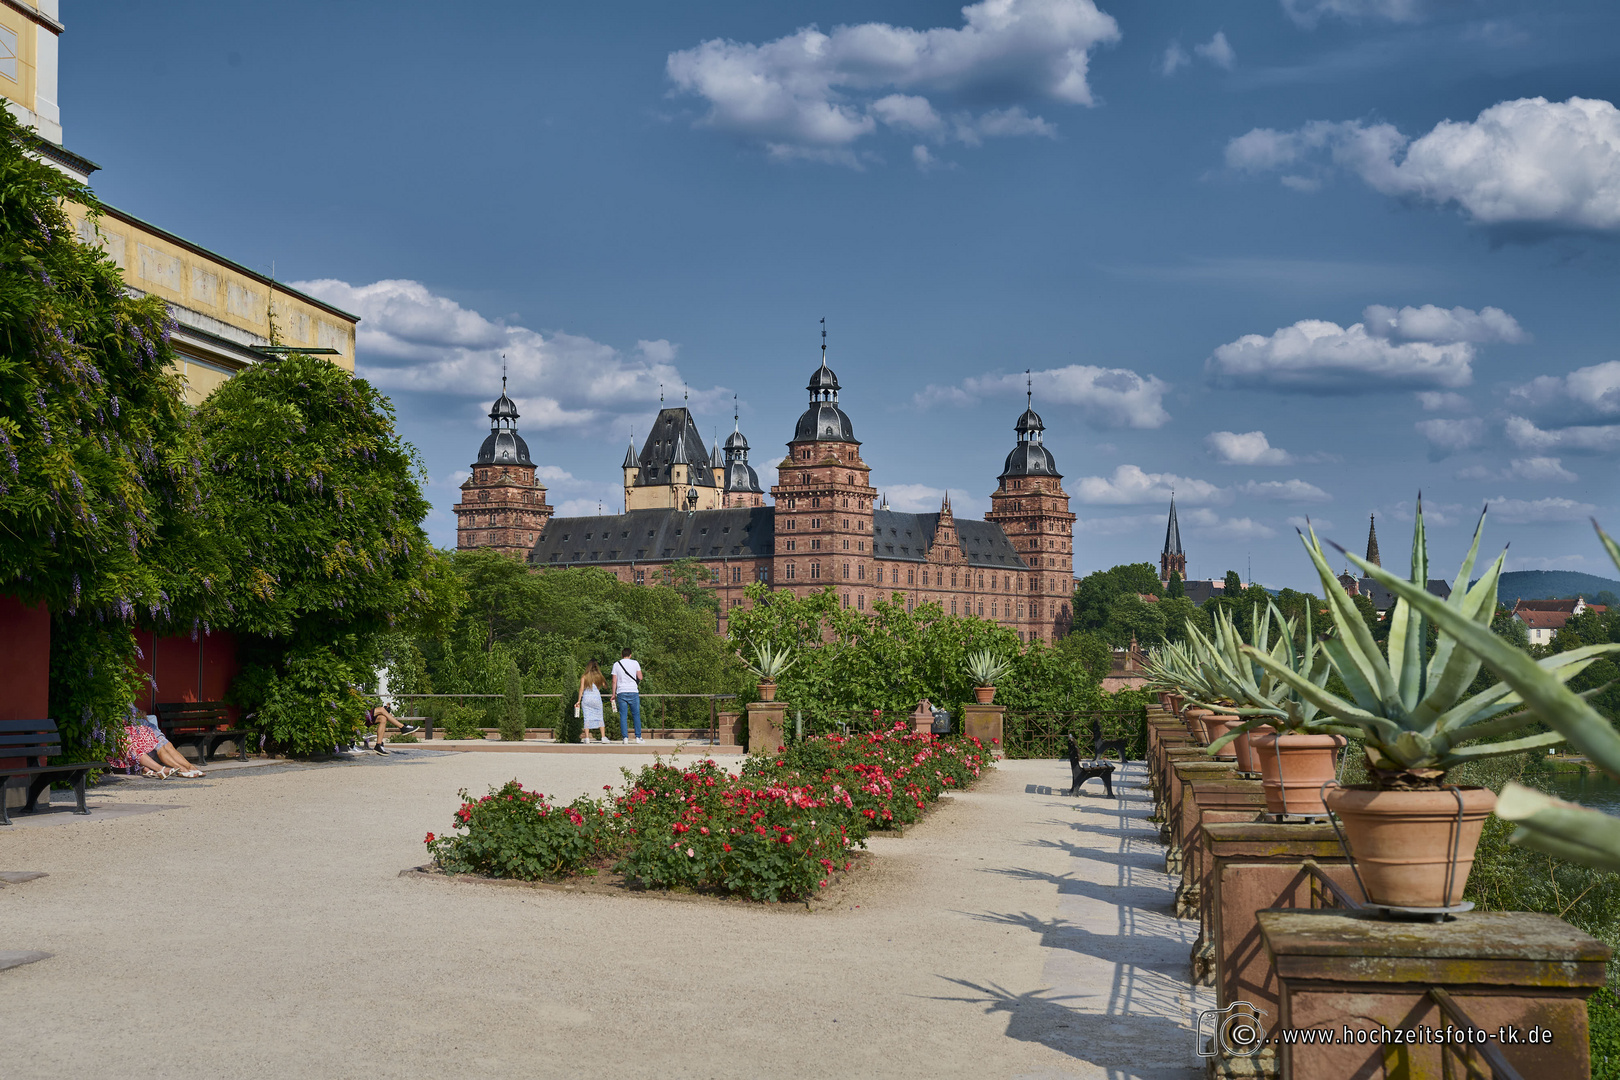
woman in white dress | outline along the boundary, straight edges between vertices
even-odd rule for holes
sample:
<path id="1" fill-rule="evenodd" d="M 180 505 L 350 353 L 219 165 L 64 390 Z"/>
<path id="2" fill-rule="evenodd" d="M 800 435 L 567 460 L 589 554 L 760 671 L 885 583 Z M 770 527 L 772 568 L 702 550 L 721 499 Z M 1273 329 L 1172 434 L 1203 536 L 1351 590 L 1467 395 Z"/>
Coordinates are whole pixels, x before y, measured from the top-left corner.
<path id="1" fill-rule="evenodd" d="M 579 700 L 583 723 L 582 742 L 591 743 L 593 730 L 597 736 L 596 742 L 607 743 L 604 729 L 602 689 L 607 686 L 607 681 L 600 671 L 598 663 L 592 660 L 581 678 L 579 689 Z"/>

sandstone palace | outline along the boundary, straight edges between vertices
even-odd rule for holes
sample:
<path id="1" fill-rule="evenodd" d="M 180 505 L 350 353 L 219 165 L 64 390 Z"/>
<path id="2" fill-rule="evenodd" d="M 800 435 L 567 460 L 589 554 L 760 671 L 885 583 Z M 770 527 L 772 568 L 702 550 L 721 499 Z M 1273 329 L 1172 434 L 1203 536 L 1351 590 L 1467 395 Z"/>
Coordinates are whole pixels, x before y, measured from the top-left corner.
<path id="1" fill-rule="evenodd" d="M 525 441 L 517 432 L 518 411 L 504 389 L 489 414 L 492 424 L 458 502 L 458 548 L 491 548 L 520 555 L 537 568 L 592 566 L 641 585 L 677 559 L 695 559 L 708 569 L 724 611 L 747 602 L 743 590 L 755 581 L 802 594 L 835 586 L 844 606 L 867 611 L 875 598 L 901 594 L 908 609 L 935 601 L 949 614 L 976 615 L 1015 629 L 1023 641 L 1055 640 L 1068 630 L 1073 582 L 1073 521 L 1054 459 L 1043 443 L 1044 423 L 1031 406 L 1015 422 L 1016 443 L 1006 458 L 985 520 L 956 519 L 947 496 L 937 514 L 901 513 L 880 502 L 850 418 L 840 406 L 840 383 L 827 363 L 824 343 L 821 366 L 809 377 L 809 406 L 799 418 L 768 498 L 749 459 L 750 444 L 738 429 L 709 452 L 687 407 L 662 408 L 638 455 L 632 443 L 623 461 L 623 514 L 554 518 Z"/>

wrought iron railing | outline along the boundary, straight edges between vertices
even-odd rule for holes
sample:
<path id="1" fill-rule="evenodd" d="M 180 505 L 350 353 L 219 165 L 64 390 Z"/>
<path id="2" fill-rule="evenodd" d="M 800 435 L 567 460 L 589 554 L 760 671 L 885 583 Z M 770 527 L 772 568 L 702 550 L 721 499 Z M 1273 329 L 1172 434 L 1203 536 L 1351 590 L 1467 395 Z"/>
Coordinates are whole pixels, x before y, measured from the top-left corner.
<path id="1" fill-rule="evenodd" d="M 1008 710 L 1003 717 L 1003 752 L 1010 758 L 1063 759 L 1068 755 L 1067 737 L 1075 735 L 1084 756 L 1091 757 L 1093 746 L 1094 722 L 1100 725 L 1104 740 L 1125 740 L 1125 758 L 1131 760 L 1140 760 L 1146 755 L 1146 727 L 1145 710 L 1139 709 L 1077 711 L 1072 712 Z"/>

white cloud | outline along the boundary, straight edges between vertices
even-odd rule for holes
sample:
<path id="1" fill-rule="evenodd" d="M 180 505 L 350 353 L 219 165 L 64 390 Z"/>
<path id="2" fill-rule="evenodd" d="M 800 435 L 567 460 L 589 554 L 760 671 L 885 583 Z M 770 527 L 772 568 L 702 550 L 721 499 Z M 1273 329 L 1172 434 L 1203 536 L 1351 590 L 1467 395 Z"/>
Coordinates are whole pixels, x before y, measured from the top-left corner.
<path id="1" fill-rule="evenodd" d="M 1505 498 L 1487 499 L 1491 519 L 1505 524 L 1524 524 L 1585 521 L 1597 512 L 1596 505 L 1559 497 L 1549 497 L 1531 501 Z"/>
<path id="2" fill-rule="evenodd" d="M 1311 528 L 1315 528 L 1319 534 L 1327 533 L 1335 528 L 1334 523 L 1329 520 L 1320 518 L 1311 518 L 1303 516 L 1291 516 L 1286 519 L 1287 524 L 1306 532 Z"/>
<path id="3" fill-rule="evenodd" d="M 1463 395 L 1451 392 L 1435 391 L 1420 391 L 1415 396 L 1424 411 L 1472 412 L 1472 403 Z"/>
<path id="4" fill-rule="evenodd" d="M 1579 479 L 1576 474 L 1563 467 L 1559 458 L 1542 456 L 1511 460 L 1508 468 L 1499 472 L 1482 466 L 1475 466 L 1457 472 L 1457 479 L 1468 480 L 1550 482 L 1569 483 Z"/>
<path id="5" fill-rule="evenodd" d="M 829 35 L 812 26 L 761 45 L 716 39 L 668 55 L 665 69 L 677 93 L 701 97 L 709 108 L 699 123 L 763 144 L 773 155 L 857 164 L 852 147 L 883 123 L 918 132 L 931 122 L 943 138 L 948 125 L 925 95 L 998 96 L 1029 102 L 1041 100 L 1067 104 L 1093 105 L 1088 73 L 1090 51 L 1120 38 L 1117 23 L 1090 0 L 985 0 L 963 8 L 964 26 L 919 30 L 880 23 L 835 26 Z M 1017 106 L 951 123 L 952 135 L 966 128 L 973 136 L 1051 134 L 1050 125 Z"/>
<path id="6" fill-rule="evenodd" d="M 1075 488 L 1077 500 L 1082 503 L 1127 505 L 1153 503 L 1168 503 L 1173 490 L 1176 497 L 1181 504 L 1224 503 L 1230 500 L 1229 494 L 1219 486 L 1206 481 L 1164 473 L 1148 473 L 1132 463 L 1116 467 L 1111 477 L 1090 476 L 1081 478 Z"/>
<path id="7" fill-rule="evenodd" d="M 1087 421 L 1099 427 L 1153 429 L 1161 427 L 1171 419 L 1161 403 L 1170 385 L 1152 375 L 1141 375 L 1128 369 L 1102 368 L 1089 365 L 1071 365 L 1061 368 L 1033 372 L 1029 379 L 1039 402 L 1078 407 Z M 913 396 L 914 404 L 923 409 L 941 404 L 970 405 L 985 397 L 1023 396 L 1026 386 L 1024 374 L 999 374 L 965 379 L 960 387 L 929 385 Z"/>
<path id="8" fill-rule="evenodd" d="M 1441 457 L 1478 446 L 1483 440 L 1485 432 L 1485 421 L 1479 418 L 1434 419 L 1417 422 L 1414 426 L 1430 443 L 1432 456 Z"/>
<path id="9" fill-rule="evenodd" d="M 1480 509 L 1477 505 L 1471 508 L 1461 504 L 1450 504 L 1424 500 L 1423 511 L 1426 525 L 1448 527 L 1462 522 L 1466 511 L 1468 524 L 1473 524 Z M 1379 510 L 1380 516 L 1388 516 L 1400 522 L 1414 522 L 1414 503 L 1401 501 L 1388 508 Z"/>
<path id="10" fill-rule="evenodd" d="M 360 286 L 330 279 L 292 283 L 295 287 L 361 316 L 356 343 L 357 373 L 384 390 L 447 394 L 487 403 L 499 392 L 503 361 L 510 371 L 511 394 L 518 403 L 524 429 L 543 430 L 598 422 L 608 416 L 657 403 L 661 387 L 671 396 L 681 393 L 685 385 L 675 361 L 678 347 L 663 339 L 639 341 L 632 356 L 586 337 L 558 332 L 547 335 L 531 329 L 492 321 L 412 280 L 386 280 Z M 718 407 L 730 392 L 718 387 L 691 393 L 694 405 Z"/>
<path id="11" fill-rule="evenodd" d="M 1249 517 L 1224 518 L 1215 512 L 1204 508 L 1196 508 L 1180 516 L 1181 524 L 1199 538 L 1232 540 L 1263 539 L 1275 536 L 1274 529 Z"/>
<path id="12" fill-rule="evenodd" d="M 912 150 L 913 161 L 919 169 L 926 171 L 938 165 L 939 161 L 924 144 L 915 144 Z"/>
<path id="13" fill-rule="evenodd" d="M 1609 361 L 1579 369 L 1565 376 L 1541 376 L 1510 390 L 1507 400 L 1510 406 L 1556 423 L 1560 426 L 1605 420 L 1620 417 L 1620 361 Z"/>
<path id="14" fill-rule="evenodd" d="M 948 490 L 920 484 L 900 484 L 885 486 L 879 497 L 887 499 L 892 510 L 909 513 L 938 513 Z M 949 489 L 954 516 L 969 517 L 982 513 L 983 509 L 988 509 L 988 504 L 963 489 Z"/>
<path id="15" fill-rule="evenodd" d="M 1294 131 L 1255 129 L 1228 142 L 1225 154 L 1228 167 L 1247 172 L 1295 170 L 1287 175 L 1319 178 L 1334 166 L 1350 170 L 1379 193 L 1443 205 L 1454 202 L 1473 220 L 1483 225 L 1607 231 L 1620 230 L 1620 110 L 1608 101 L 1573 97 L 1561 104 L 1538 97 L 1501 102 L 1482 111 L 1474 121 L 1444 121 L 1413 141 L 1388 123 L 1311 121 Z"/>
<path id="16" fill-rule="evenodd" d="M 1295 23 L 1304 27 L 1313 27 L 1324 16 L 1336 17 L 1348 21 L 1358 21 L 1362 19 L 1377 19 L 1400 23 L 1416 21 L 1421 15 L 1421 0 L 1282 0 L 1283 9 Z"/>
<path id="17" fill-rule="evenodd" d="M 1561 451 L 1575 453 L 1609 454 L 1620 450 L 1620 425 L 1574 427 L 1557 430 L 1542 429 L 1526 417 L 1511 415 L 1506 419 L 1504 427 L 1509 440 L 1522 449 L 1534 452 Z"/>
<path id="18" fill-rule="evenodd" d="M 1487 306 L 1477 312 L 1460 306 L 1446 309 L 1427 303 L 1421 307 L 1406 306 L 1399 309 L 1381 305 L 1372 305 L 1365 309 L 1363 316 L 1368 332 L 1380 337 L 1432 342 L 1521 343 L 1529 338 L 1513 317 L 1498 308 Z"/>
<path id="19" fill-rule="evenodd" d="M 1236 486 L 1233 490 L 1244 498 L 1302 503 L 1309 502 L 1315 503 L 1332 501 L 1332 496 L 1317 486 L 1300 479 L 1293 479 L 1285 481 L 1246 482 Z"/>
<path id="20" fill-rule="evenodd" d="M 1166 516 L 1163 512 L 1137 515 L 1125 515 L 1113 517 L 1079 517 L 1074 524 L 1075 531 L 1081 534 L 1097 536 L 1116 536 L 1157 530 L 1162 533 L 1166 525 Z"/>
<path id="21" fill-rule="evenodd" d="M 1221 464 L 1251 466 L 1279 466 L 1291 464 L 1295 458 L 1286 451 L 1271 446 L 1263 430 L 1243 433 L 1220 431 L 1210 433 L 1204 440 Z"/>
<path id="22" fill-rule="evenodd" d="M 1196 53 L 1217 66 L 1229 70 L 1234 66 L 1236 59 L 1235 51 L 1222 31 L 1217 31 L 1209 42 L 1193 47 Z"/>
<path id="23" fill-rule="evenodd" d="M 1172 41 L 1166 48 L 1159 66 L 1160 74 L 1166 77 L 1172 76 L 1178 69 L 1190 63 L 1190 58 L 1179 42 Z"/>

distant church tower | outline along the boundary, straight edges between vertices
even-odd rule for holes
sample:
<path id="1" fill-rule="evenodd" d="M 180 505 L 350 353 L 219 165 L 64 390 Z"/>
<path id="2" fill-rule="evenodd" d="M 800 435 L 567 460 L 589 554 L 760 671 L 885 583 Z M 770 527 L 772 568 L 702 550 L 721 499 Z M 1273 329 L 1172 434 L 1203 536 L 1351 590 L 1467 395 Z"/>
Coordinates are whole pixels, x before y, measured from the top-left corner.
<path id="1" fill-rule="evenodd" d="M 1011 543 L 1032 570 L 1024 596 L 1017 597 L 1020 618 L 1027 606 L 1032 638 L 1053 642 L 1067 633 L 1073 618 L 1070 607 L 1073 590 L 1073 515 L 1054 458 L 1044 444 L 1044 423 L 1032 406 L 1032 391 L 1027 385 L 1027 408 L 1015 424 L 1017 442 L 1005 460 L 997 490 L 990 495 L 991 511 L 984 518 L 1001 526 Z"/>
<path id="2" fill-rule="evenodd" d="M 503 374 L 502 393 L 490 410 L 491 432 L 482 445 L 472 466 L 472 474 L 461 486 L 462 496 L 456 507 L 458 549 L 487 548 L 525 557 L 552 515 L 553 508 L 546 503 L 546 489 L 535 481 L 536 470 L 524 439 L 517 432 L 518 410 L 506 392 L 506 378 Z"/>
<path id="3" fill-rule="evenodd" d="M 1165 543 L 1161 556 L 1161 581 L 1168 583 L 1172 573 L 1178 574 L 1185 583 L 1186 577 L 1186 558 L 1182 546 L 1173 492 L 1172 491 Z"/>
<path id="4" fill-rule="evenodd" d="M 1375 515 L 1370 515 L 1369 536 L 1365 560 L 1376 566 L 1381 566 L 1379 550 L 1376 534 Z"/>

